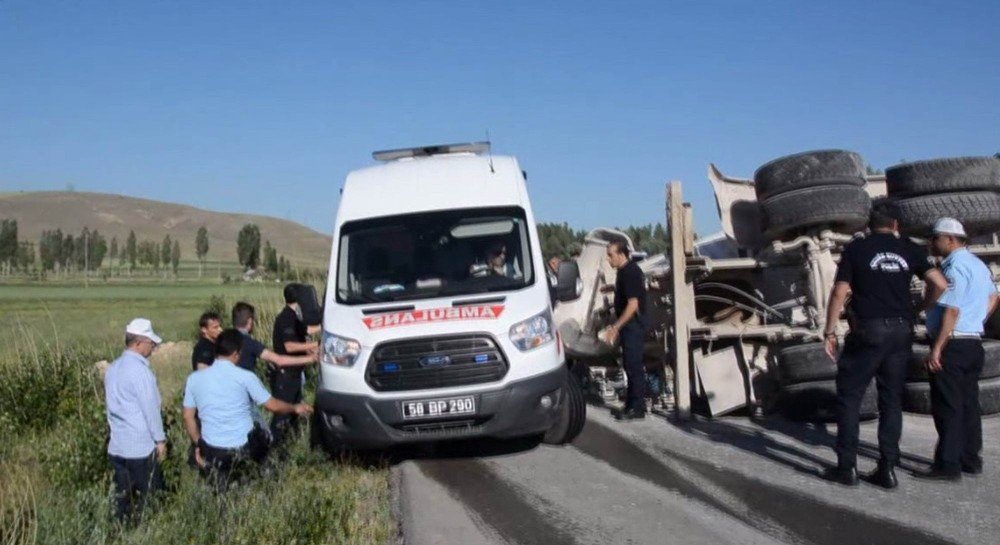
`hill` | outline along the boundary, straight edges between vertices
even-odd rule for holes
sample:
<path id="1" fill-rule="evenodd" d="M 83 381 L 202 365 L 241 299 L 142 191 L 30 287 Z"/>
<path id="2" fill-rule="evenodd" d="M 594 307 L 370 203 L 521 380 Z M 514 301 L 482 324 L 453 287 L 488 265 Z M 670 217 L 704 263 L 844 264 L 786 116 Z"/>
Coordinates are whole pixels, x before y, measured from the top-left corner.
<path id="1" fill-rule="evenodd" d="M 256 223 L 261 231 L 262 241 L 267 240 L 296 265 L 325 268 L 328 263 L 332 237 L 291 221 L 259 215 L 216 212 L 185 205 L 110 194 L 79 192 L 44 191 L 0 193 L 0 218 L 17 219 L 20 240 L 37 242 L 43 230 L 58 228 L 77 235 L 85 227 L 98 230 L 110 240 L 115 235 L 122 244 L 132 229 L 139 240 L 147 239 L 160 242 L 166 234 L 180 243 L 183 259 L 194 260 L 196 231 L 203 225 L 207 228 L 210 241 L 208 259 L 236 263 L 236 243 L 238 231 L 247 223 Z"/>

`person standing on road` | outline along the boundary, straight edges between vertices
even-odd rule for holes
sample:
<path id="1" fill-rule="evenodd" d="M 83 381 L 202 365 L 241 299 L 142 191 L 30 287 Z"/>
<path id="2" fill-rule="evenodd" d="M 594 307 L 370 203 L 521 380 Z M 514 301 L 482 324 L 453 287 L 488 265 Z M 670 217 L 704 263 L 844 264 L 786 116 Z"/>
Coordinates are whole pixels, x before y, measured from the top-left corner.
<path id="1" fill-rule="evenodd" d="M 194 347 L 192 354 L 192 371 L 196 371 L 209 366 L 215 361 L 215 340 L 222 331 L 221 318 L 218 313 L 209 311 L 202 314 L 199 320 L 200 337 Z"/>
<path id="2" fill-rule="evenodd" d="M 878 392 L 879 423 L 878 430 L 880 457 L 877 469 L 866 479 L 889 490 L 899 485 L 894 470 L 899 461 L 899 441 L 902 429 L 902 396 L 912 348 L 915 315 L 910 290 L 911 278 L 916 277 L 926 279 L 925 308 L 929 307 L 947 286 L 943 275 L 931 266 L 926 251 L 916 244 L 898 235 L 899 224 L 893 206 L 878 206 L 871 212 L 868 235 L 852 241 L 844 248 L 827 309 L 825 336 L 827 354 L 836 360 L 838 344 L 836 328 L 848 297 L 850 296 L 851 327 L 837 365 L 837 431 L 836 450 L 839 464 L 824 473 L 827 479 L 851 486 L 858 484 L 856 465 L 859 436 L 860 404 L 865 391 L 875 376 Z"/>
<path id="3" fill-rule="evenodd" d="M 550 301 L 553 308 L 557 305 L 558 299 L 557 295 L 558 283 L 558 274 L 560 265 L 562 261 L 559 256 L 553 256 L 548 259 L 546 272 L 549 285 Z"/>
<path id="4" fill-rule="evenodd" d="M 262 461 L 263 454 L 253 451 L 261 447 L 255 440 L 253 415 L 256 406 L 261 406 L 276 414 L 289 414 L 306 415 L 312 413 L 312 407 L 305 403 L 292 405 L 272 397 L 255 374 L 237 366 L 244 337 L 237 329 L 222 331 L 217 340 L 216 347 L 217 358 L 213 365 L 190 375 L 186 383 L 183 404 L 183 416 L 186 430 L 193 443 L 197 445 L 195 452 L 196 459 L 217 491 L 225 491 L 232 477 L 236 476 L 248 459 Z"/>
<path id="5" fill-rule="evenodd" d="M 110 431 L 108 454 L 114 473 L 115 514 L 120 523 L 133 523 L 138 521 L 150 497 L 165 487 L 159 463 L 165 459 L 167 452 L 161 409 L 161 399 L 156 377 L 152 371 L 148 358 L 162 339 L 156 335 L 148 319 L 136 318 L 127 325 L 125 335 L 126 348 L 122 355 L 109 366 L 105 378 L 105 388 L 107 415 Z"/>
<path id="6" fill-rule="evenodd" d="M 286 305 L 276 318 L 273 327 L 273 346 L 276 354 L 292 357 L 296 356 L 317 357 L 319 346 L 317 342 L 308 340 L 309 335 L 319 331 L 319 326 L 308 326 L 303 322 L 295 284 L 285 285 L 283 294 Z M 299 403 L 303 400 L 304 365 L 288 366 L 278 366 L 270 365 L 268 371 L 272 394 L 277 398 L 288 403 Z M 276 415 L 271 420 L 270 430 L 275 446 L 283 445 L 288 432 L 297 432 L 299 428 L 299 421 L 296 414 Z"/>
<path id="7" fill-rule="evenodd" d="M 927 329 L 933 343 L 927 366 L 930 376 L 932 414 L 939 437 L 930 471 L 914 474 L 920 478 L 951 481 L 960 479 L 963 472 L 976 475 L 982 472 L 982 431 L 978 397 L 978 380 L 984 364 L 984 353 L 981 337 L 984 331 L 983 324 L 998 304 L 998 294 L 989 268 L 966 248 L 967 236 L 961 223 L 951 218 L 942 218 L 936 222 L 931 243 L 934 253 L 944 258 L 941 265 L 949 285 L 927 317 Z"/>
<path id="8" fill-rule="evenodd" d="M 615 416 L 620 420 L 644 419 L 646 414 L 645 392 L 646 382 L 643 358 L 643 348 L 645 335 L 646 291 L 644 275 L 638 264 L 631 260 L 629 248 L 624 240 L 614 240 L 607 245 L 607 258 L 610 265 L 617 270 L 614 304 L 617 318 L 616 322 L 607 328 L 606 341 L 610 344 L 620 343 L 625 371 L 628 379 L 627 398 L 624 409 Z"/>

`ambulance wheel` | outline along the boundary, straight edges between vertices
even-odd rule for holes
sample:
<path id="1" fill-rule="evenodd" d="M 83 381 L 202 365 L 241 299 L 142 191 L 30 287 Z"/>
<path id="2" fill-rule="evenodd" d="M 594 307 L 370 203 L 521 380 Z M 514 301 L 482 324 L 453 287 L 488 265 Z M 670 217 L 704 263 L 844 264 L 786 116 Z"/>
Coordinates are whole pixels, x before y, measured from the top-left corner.
<path id="1" fill-rule="evenodd" d="M 562 391 L 559 410 L 559 417 L 553 425 L 544 435 L 543 440 L 546 444 L 555 445 L 561 445 L 571 443 L 581 432 L 586 420 L 586 405 L 581 387 L 574 376 L 567 374 L 567 379 Z"/>
<path id="2" fill-rule="evenodd" d="M 314 450 L 321 450 L 330 456 L 334 456 L 345 451 L 344 447 L 332 438 L 325 432 L 323 423 L 318 411 L 313 413 L 310 419 L 310 430 L 309 439 L 310 447 Z"/>

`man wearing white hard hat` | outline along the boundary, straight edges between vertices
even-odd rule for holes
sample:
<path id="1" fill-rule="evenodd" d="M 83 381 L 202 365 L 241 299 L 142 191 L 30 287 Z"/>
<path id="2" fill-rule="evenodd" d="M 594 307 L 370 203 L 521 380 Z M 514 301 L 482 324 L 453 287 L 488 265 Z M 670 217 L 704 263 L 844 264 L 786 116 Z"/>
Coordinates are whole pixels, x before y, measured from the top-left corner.
<path id="1" fill-rule="evenodd" d="M 105 378 L 107 416 L 110 428 L 109 458 L 114 470 L 116 516 L 121 523 L 133 523 L 137 521 L 150 496 L 163 488 L 163 480 L 159 465 L 166 457 L 166 439 L 161 412 L 161 400 L 157 382 L 148 359 L 155 347 L 163 341 L 153 330 L 151 322 L 144 318 L 136 318 L 126 326 L 125 335 L 126 348 L 122 355 L 110 365 Z"/>
<path id="2" fill-rule="evenodd" d="M 978 399 L 978 382 L 984 363 L 984 353 L 981 337 L 984 331 L 984 322 L 998 303 L 997 290 L 989 268 L 966 248 L 968 236 L 962 224 L 953 218 L 942 218 L 935 223 L 931 243 L 932 251 L 944 258 L 941 267 L 949 283 L 947 291 L 940 297 L 936 306 L 927 313 L 927 329 L 933 344 L 927 364 L 930 377 L 932 412 L 939 438 L 931 470 L 916 475 L 925 479 L 951 481 L 960 480 L 962 473 L 977 474 L 982 473 L 982 433 Z"/>

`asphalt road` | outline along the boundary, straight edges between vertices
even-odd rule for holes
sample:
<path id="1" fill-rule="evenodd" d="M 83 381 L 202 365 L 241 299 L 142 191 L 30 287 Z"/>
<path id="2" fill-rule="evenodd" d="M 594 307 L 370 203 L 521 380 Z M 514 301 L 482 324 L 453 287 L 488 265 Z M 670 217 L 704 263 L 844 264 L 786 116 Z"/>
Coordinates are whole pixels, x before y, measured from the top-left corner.
<path id="1" fill-rule="evenodd" d="M 1000 456 L 990 439 L 1000 436 L 1000 420 L 985 421 L 987 473 L 954 485 L 918 482 L 901 470 L 901 489 L 891 493 L 865 484 L 855 490 L 820 481 L 817 473 L 833 461 L 831 429 L 773 420 L 761 423 L 738 417 L 680 424 L 658 416 L 627 425 L 613 421 L 604 409 L 592 407 L 583 434 L 570 446 L 554 447 L 526 442 L 475 442 L 427 446 L 403 453 L 395 466 L 397 502 L 406 544 L 481 544 L 740 543 L 885 544 L 992 543 L 1000 533 L 1000 500 L 994 468 Z M 929 419 L 907 416 L 904 446 L 906 469 L 922 468 L 935 439 Z M 863 425 L 862 436 L 870 446 L 863 451 L 862 470 L 872 467 L 877 454 L 870 448 L 876 427 L 871 423 Z"/>

